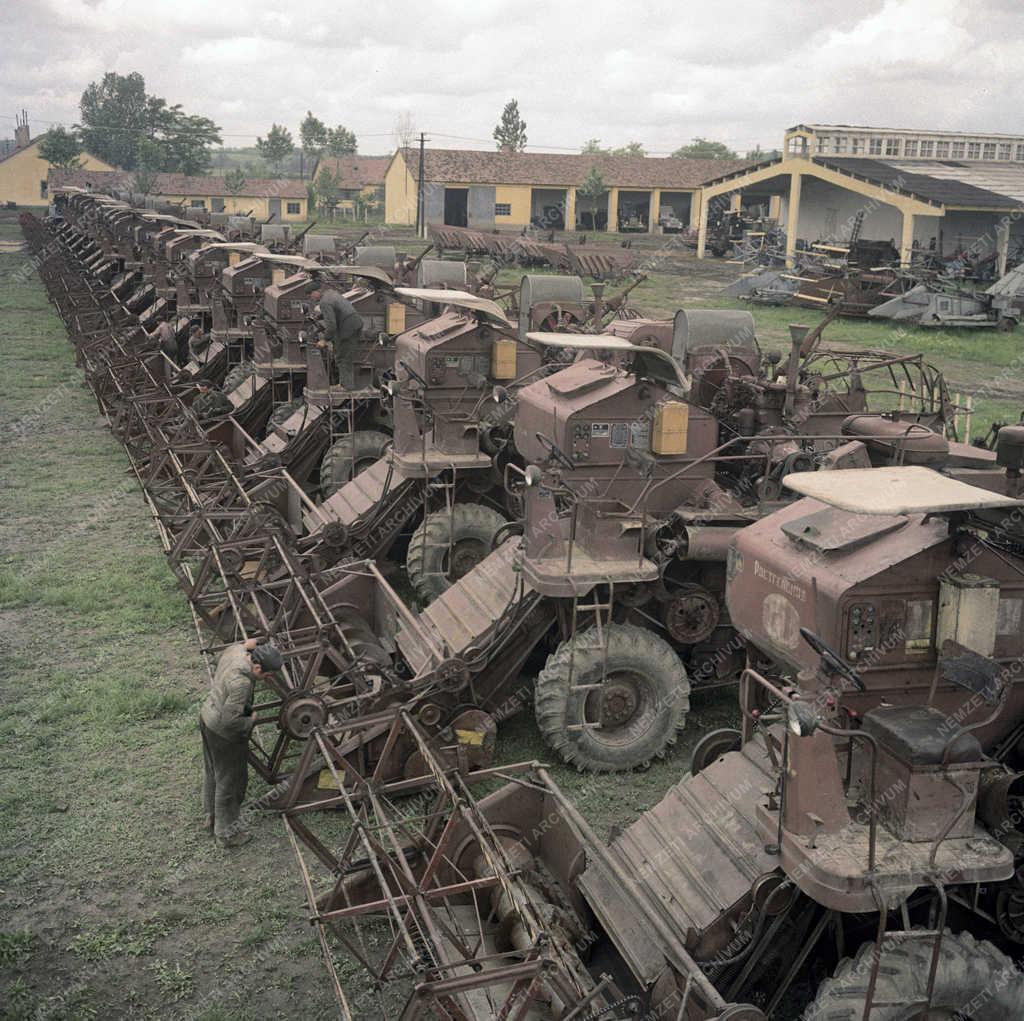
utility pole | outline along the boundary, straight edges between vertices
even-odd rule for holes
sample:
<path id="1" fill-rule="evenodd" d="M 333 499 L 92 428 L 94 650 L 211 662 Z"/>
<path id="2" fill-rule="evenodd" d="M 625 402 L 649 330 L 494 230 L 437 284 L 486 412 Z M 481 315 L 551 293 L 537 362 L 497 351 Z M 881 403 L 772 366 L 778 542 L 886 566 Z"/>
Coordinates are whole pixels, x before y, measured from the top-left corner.
<path id="1" fill-rule="evenodd" d="M 417 203 L 417 216 L 416 225 L 418 237 L 425 237 L 426 233 L 425 210 L 425 168 L 424 164 L 425 142 L 425 135 L 422 131 L 420 134 Z"/>

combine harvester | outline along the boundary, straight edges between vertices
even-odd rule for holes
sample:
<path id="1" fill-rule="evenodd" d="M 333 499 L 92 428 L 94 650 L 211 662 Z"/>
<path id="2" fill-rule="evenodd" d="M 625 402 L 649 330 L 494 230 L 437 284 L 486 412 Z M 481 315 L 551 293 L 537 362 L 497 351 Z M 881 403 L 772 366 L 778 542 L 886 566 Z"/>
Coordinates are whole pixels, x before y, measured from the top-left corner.
<path id="1" fill-rule="evenodd" d="M 345 846 L 318 839 L 320 818 L 301 808 L 284 814 L 343 1019 L 366 1016 L 348 1001 L 334 963 L 341 952 L 367 969 L 385 1017 L 466 1019 L 671 1018 L 686 1021 L 851 1021 L 962 1017 L 997 1021 L 1024 1016 L 1024 976 L 991 938 L 1017 950 L 1023 941 L 1019 798 L 1024 760 L 1024 692 L 1016 668 L 1024 651 L 1024 503 L 1020 500 L 1024 429 L 1010 426 L 999 433 L 998 464 L 983 489 L 921 466 L 790 474 L 784 483 L 799 499 L 737 533 L 730 548 L 727 602 L 733 622 L 750 643 L 740 689 L 742 729 L 709 735 L 695 753 L 691 773 L 607 846 L 543 769 L 534 763 L 503 767 L 508 784 L 478 801 L 469 785 L 495 771 L 454 775 L 420 738 L 425 777 L 399 785 L 347 784 L 335 769 L 335 799 L 352 824 Z M 393 800 L 412 788 L 421 792 L 414 812 Z"/>

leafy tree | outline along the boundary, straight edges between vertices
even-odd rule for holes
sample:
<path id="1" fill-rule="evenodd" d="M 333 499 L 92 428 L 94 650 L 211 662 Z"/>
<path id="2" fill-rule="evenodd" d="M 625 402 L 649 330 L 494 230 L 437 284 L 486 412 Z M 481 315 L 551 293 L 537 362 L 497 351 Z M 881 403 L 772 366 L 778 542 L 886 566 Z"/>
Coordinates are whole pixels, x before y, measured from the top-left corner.
<path id="1" fill-rule="evenodd" d="M 600 145 L 600 139 L 596 138 L 590 138 L 581 149 L 581 154 L 588 155 L 605 154 L 609 151 Z"/>
<path id="2" fill-rule="evenodd" d="M 602 176 L 597 168 L 592 165 L 583 183 L 578 189 L 579 194 L 587 199 L 596 200 L 600 198 L 606 191 L 606 186 Z"/>
<path id="3" fill-rule="evenodd" d="M 124 76 L 108 71 L 100 81 L 90 83 L 80 98 L 80 132 L 84 148 L 103 160 L 129 170 L 134 169 L 137 164 L 137 152 L 139 140 L 146 135 L 151 126 L 150 110 L 143 76 L 137 72 Z"/>
<path id="4" fill-rule="evenodd" d="M 646 151 L 642 143 L 633 141 L 621 147 L 613 148 L 610 155 L 618 156 L 645 157 Z"/>
<path id="5" fill-rule="evenodd" d="M 338 191 L 339 177 L 332 172 L 328 167 L 322 165 L 319 170 L 313 182 L 313 190 L 315 197 L 315 205 L 333 220 L 338 201 Z"/>
<path id="6" fill-rule="evenodd" d="M 81 141 L 77 133 L 59 126 L 50 129 L 42 138 L 39 145 L 39 156 L 54 166 L 64 169 L 75 169 L 82 165 L 79 157 L 82 151 Z"/>
<path id="7" fill-rule="evenodd" d="M 323 152 L 327 144 L 329 135 L 328 129 L 325 123 L 313 115 L 311 111 L 307 110 L 307 114 L 300 125 L 300 136 L 301 148 L 310 162 L 310 167 Z"/>
<path id="8" fill-rule="evenodd" d="M 504 107 L 500 121 L 495 128 L 493 134 L 499 151 L 516 152 L 524 150 L 527 144 L 526 125 L 519 112 L 517 100 L 512 99 Z"/>
<path id="9" fill-rule="evenodd" d="M 356 210 L 357 214 L 366 217 L 378 209 L 381 203 L 380 195 L 377 188 L 371 184 L 362 188 L 355 200 Z"/>
<path id="10" fill-rule="evenodd" d="M 712 141 L 698 136 L 692 140 L 691 144 L 682 146 L 672 153 L 672 157 L 683 158 L 721 160 L 738 159 L 737 153 L 729 148 L 723 143 Z"/>
<path id="11" fill-rule="evenodd" d="M 746 159 L 760 162 L 777 158 L 782 155 L 778 149 L 764 150 L 758 145 L 752 150 L 747 151 L 745 154 Z"/>
<path id="12" fill-rule="evenodd" d="M 325 150 L 327 154 L 334 157 L 357 154 L 358 150 L 357 139 L 354 133 L 341 124 L 332 129 L 328 129 L 328 137 Z"/>
<path id="13" fill-rule="evenodd" d="M 144 77 L 137 72 L 124 76 L 108 71 L 100 82 L 92 82 L 82 94 L 80 105 L 81 124 L 79 130 L 84 148 L 107 161 L 131 171 L 139 167 L 144 156 L 147 170 L 177 172 L 192 175 L 207 172 L 211 161 L 211 147 L 221 142 L 220 130 L 210 118 L 185 113 L 180 104 L 169 106 L 163 98 L 146 94 Z"/>
<path id="14" fill-rule="evenodd" d="M 145 168 L 140 168 L 136 170 L 132 180 L 131 190 L 144 196 L 150 195 L 154 190 L 156 186 L 157 180 L 156 172 Z"/>
<path id="15" fill-rule="evenodd" d="M 284 163 L 293 152 L 295 147 L 291 133 L 284 127 L 274 123 L 268 133 L 266 139 L 258 137 L 256 141 L 256 148 L 259 154 L 268 164 L 274 173 L 280 173 Z"/>
<path id="16" fill-rule="evenodd" d="M 240 168 L 235 168 L 230 170 L 225 174 L 224 179 L 225 187 L 230 194 L 237 197 L 243 190 L 247 182 L 245 171 Z"/>

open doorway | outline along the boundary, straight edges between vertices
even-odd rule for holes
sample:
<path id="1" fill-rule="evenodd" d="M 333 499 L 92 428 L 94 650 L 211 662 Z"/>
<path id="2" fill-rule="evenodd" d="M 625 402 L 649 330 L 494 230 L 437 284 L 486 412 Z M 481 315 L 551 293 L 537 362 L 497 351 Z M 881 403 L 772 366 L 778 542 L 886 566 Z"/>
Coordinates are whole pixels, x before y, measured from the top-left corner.
<path id="1" fill-rule="evenodd" d="M 531 193 L 531 224 L 542 229 L 564 229 L 565 223 L 564 219 L 566 203 L 566 190 L 560 189 L 532 188 Z"/>
<path id="2" fill-rule="evenodd" d="M 618 231 L 623 232 L 646 232 L 650 230 L 649 218 L 651 193 L 647 191 L 620 191 L 618 206 Z"/>
<path id="3" fill-rule="evenodd" d="M 468 227 L 468 188 L 445 188 L 444 195 L 444 224 L 459 227 Z"/>

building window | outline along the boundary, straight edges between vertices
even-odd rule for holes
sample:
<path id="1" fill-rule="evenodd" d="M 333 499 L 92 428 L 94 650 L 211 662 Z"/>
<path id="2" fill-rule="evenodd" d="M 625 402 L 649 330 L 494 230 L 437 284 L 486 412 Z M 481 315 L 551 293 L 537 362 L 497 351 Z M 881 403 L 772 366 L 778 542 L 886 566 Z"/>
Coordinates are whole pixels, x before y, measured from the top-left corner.
<path id="1" fill-rule="evenodd" d="M 966 142 L 952 142 L 952 157 L 955 159 L 962 159 L 965 157 L 966 147 Z"/>
<path id="2" fill-rule="evenodd" d="M 996 156 L 996 143 L 985 143 L 983 149 L 983 158 L 986 160 L 994 160 Z"/>
<path id="3" fill-rule="evenodd" d="M 885 141 L 885 155 L 890 156 L 898 156 L 900 153 L 900 140 L 897 138 L 887 138 Z"/>
<path id="4" fill-rule="evenodd" d="M 820 153 L 824 153 L 828 151 L 830 140 L 830 136 L 820 136 L 817 141 L 817 151 Z"/>
<path id="5" fill-rule="evenodd" d="M 845 154 L 847 151 L 847 147 L 848 139 L 844 136 L 839 136 L 835 138 L 834 147 L 834 152 L 838 154 Z"/>
<path id="6" fill-rule="evenodd" d="M 922 158 L 931 158 L 934 154 L 934 141 L 922 141 L 920 147 L 920 154 Z"/>
<path id="7" fill-rule="evenodd" d="M 881 155 L 882 151 L 882 138 L 871 138 L 869 141 L 869 154 L 874 155 Z"/>
<path id="8" fill-rule="evenodd" d="M 788 152 L 793 155 L 807 155 L 808 140 L 805 136 L 795 135 L 789 138 L 787 146 Z"/>
<path id="9" fill-rule="evenodd" d="M 501 216 L 503 217 L 511 215 L 511 203 L 495 203 L 494 214 L 497 217 Z"/>
<path id="10" fill-rule="evenodd" d="M 967 159 L 979 159 L 981 154 L 981 144 L 977 142 L 971 142 L 967 144 Z"/>
<path id="11" fill-rule="evenodd" d="M 851 153 L 857 155 L 862 154 L 864 150 L 864 138 L 855 137 L 851 139 Z"/>
<path id="12" fill-rule="evenodd" d="M 1024 144 L 1018 144 L 1016 147 L 1016 161 L 1020 161 L 1024 162 Z"/>
<path id="13" fill-rule="evenodd" d="M 904 144 L 904 156 L 910 158 L 916 157 L 918 154 L 918 142 L 915 140 L 907 140 Z"/>
<path id="14" fill-rule="evenodd" d="M 39 191 L 40 191 L 40 198 L 47 198 L 48 190 L 48 183 L 46 179 L 41 179 Z"/>
<path id="15" fill-rule="evenodd" d="M 936 143 L 936 156 L 941 159 L 949 158 L 950 148 L 950 143 L 947 141 L 940 141 Z"/>
<path id="16" fill-rule="evenodd" d="M 205 199 L 191 199 L 190 202 L 190 208 L 205 208 Z"/>
<path id="17" fill-rule="evenodd" d="M 287 202 L 286 211 L 288 215 L 299 215 L 301 211 L 300 203 L 296 201 L 297 202 Z"/>
<path id="18" fill-rule="evenodd" d="M 1010 143 L 1000 143 L 998 157 L 1001 160 L 1011 160 L 1011 152 L 1012 148 Z"/>

